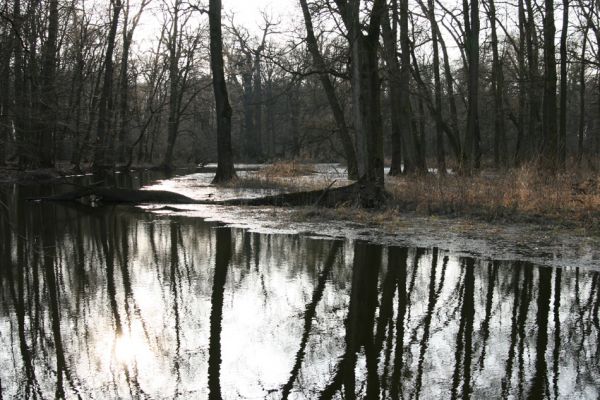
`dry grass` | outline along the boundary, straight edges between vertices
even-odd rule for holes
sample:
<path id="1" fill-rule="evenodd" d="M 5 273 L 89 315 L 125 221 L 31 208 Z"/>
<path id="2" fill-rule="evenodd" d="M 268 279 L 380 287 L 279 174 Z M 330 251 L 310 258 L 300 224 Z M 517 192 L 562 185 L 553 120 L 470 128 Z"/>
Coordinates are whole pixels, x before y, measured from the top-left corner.
<path id="1" fill-rule="evenodd" d="M 295 160 L 289 161 L 277 161 L 259 170 L 258 175 L 265 178 L 284 177 L 294 177 L 310 175 L 316 172 L 313 165 Z"/>
<path id="2" fill-rule="evenodd" d="M 301 191 L 318 190 L 327 187 L 331 184 L 331 179 L 326 176 L 318 174 L 313 164 L 295 160 L 290 161 L 279 161 L 268 165 L 255 172 L 239 176 L 236 180 L 223 184 L 228 187 L 251 189 L 277 189 L 287 191 Z M 335 181 L 334 187 L 342 186 L 348 183 L 343 180 Z"/>
<path id="3" fill-rule="evenodd" d="M 480 174 L 471 176 L 451 175 L 442 176 L 432 175 L 414 175 L 386 178 L 386 189 L 391 195 L 389 206 L 385 210 L 366 211 L 348 207 L 342 207 L 335 210 L 307 210 L 306 218 L 342 218 L 358 222 L 386 226 L 392 226 L 400 213 L 415 212 L 420 215 L 470 217 L 482 220 L 500 222 L 521 222 L 541 224 L 551 224 L 569 227 L 580 227 L 600 233 L 600 176 L 591 172 L 568 172 L 552 176 L 542 174 L 532 165 L 503 171 L 484 170 Z M 307 179 L 303 175 L 314 169 L 309 165 L 291 162 L 281 163 L 240 179 L 234 185 L 249 188 L 275 188 L 292 191 L 323 189 L 331 182 L 325 179 Z M 335 187 L 346 183 L 338 182 Z"/>
<path id="4" fill-rule="evenodd" d="M 534 167 L 525 166 L 504 172 L 484 173 L 474 176 L 417 176 L 390 178 L 386 186 L 395 201 L 402 207 L 414 208 L 418 212 L 429 214 L 477 215 L 489 220 L 499 219 L 536 220 L 543 223 L 544 219 L 556 222 L 573 222 L 578 225 L 590 223 L 598 225 L 600 217 L 600 177 L 591 173 L 564 173 L 553 176 L 540 174 Z"/>

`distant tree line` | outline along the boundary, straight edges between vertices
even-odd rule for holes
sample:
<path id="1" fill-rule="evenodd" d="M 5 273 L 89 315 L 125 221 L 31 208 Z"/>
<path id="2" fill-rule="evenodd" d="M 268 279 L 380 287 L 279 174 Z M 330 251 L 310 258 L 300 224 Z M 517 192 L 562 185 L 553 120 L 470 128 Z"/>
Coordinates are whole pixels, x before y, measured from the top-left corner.
<path id="1" fill-rule="evenodd" d="M 346 160 L 350 176 L 383 185 L 383 164 L 391 164 L 390 174 L 452 168 L 471 173 L 485 165 L 504 168 L 534 161 L 546 170 L 565 169 L 568 159 L 579 165 L 596 167 L 600 146 L 600 4 L 596 1 L 570 0 L 516 0 L 515 4 L 490 0 L 464 0 L 462 4 L 441 0 L 297 0 L 298 26 L 285 26 L 275 17 L 264 13 L 257 32 L 236 23 L 236 17 L 223 9 L 221 43 L 226 94 L 231 106 L 231 143 L 234 161 L 259 161 L 300 157 L 323 161 Z M 77 170 L 85 166 L 107 167 L 151 164 L 171 168 L 178 163 L 217 161 L 217 104 L 213 95 L 210 53 L 212 33 L 199 5 L 183 0 L 112 0 L 103 3 L 80 0 L 7 0 L 0 7 L 0 164 L 13 163 L 22 168 L 49 167 L 69 161 Z M 151 13 L 159 23 L 149 31 L 147 25 L 140 31 L 140 20 Z"/>

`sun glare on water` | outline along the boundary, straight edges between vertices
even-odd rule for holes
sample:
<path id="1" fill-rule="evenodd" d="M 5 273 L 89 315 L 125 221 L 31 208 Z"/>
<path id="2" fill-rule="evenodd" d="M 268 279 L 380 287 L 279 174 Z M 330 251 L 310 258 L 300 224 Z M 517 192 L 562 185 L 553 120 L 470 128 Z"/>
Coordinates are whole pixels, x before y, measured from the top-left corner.
<path id="1" fill-rule="evenodd" d="M 130 335 L 125 333 L 116 336 L 114 343 L 114 359 L 120 363 L 129 365 L 134 363 L 143 361 L 143 358 L 149 356 L 149 350 L 145 344 L 138 338 L 134 338 Z"/>
<path id="2" fill-rule="evenodd" d="M 114 335 L 108 335 L 98 347 L 99 355 L 105 365 L 111 365 L 118 364 L 124 366 L 145 365 L 153 359 L 153 353 L 143 335 L 136 335 L 135 332 L 124 332 Z"/>

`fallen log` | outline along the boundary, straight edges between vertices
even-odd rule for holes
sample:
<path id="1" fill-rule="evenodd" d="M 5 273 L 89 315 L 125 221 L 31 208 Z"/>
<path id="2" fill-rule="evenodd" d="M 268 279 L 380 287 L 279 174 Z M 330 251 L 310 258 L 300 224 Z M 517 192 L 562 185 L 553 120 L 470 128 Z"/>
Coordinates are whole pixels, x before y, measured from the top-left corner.
<path id="1" fill-rule="evenodd" d="M 170 204 L 212 204 L 216 202 L 210 201 L 196 200 L 184 195 L 173 192 L 161 190 L 142 190 L 118 188 L 98 187 L 83 187 L 80 189 L 46 197 L 29 199 L 40 201 L 78 201 L 92 196 L 96 201 L 104 203 L 119 203 L 140 204 L 147 203 Z"/>
<path id="2" fill-rule="evenodd" d="M 140 190 L 119 188 L 97 187 L 83 187 L 77 190 L 46 197 L 29 199 L 39 201 L 76 201 L 91 197 L 96 201 L 102 203 L 116 203 L 139 204 L 149 203 L 160 204 L 192 204 L 238 206 L 307 206 L 305 205 L 328 207 L 336 207 L 342 205 L 353 205 L 370 208 L 382 205 L 386 198 L 387 194 L 374 192 L 368 187 L 364 187 L 359 181 L 349 185 L 335 188 L 328 187 L 320 190 L 305 191 L 280 194 L 255 198 L 245 198 L 216 201 L 212 200 L 197 200 L 178 193 L 161 190 Z"/>

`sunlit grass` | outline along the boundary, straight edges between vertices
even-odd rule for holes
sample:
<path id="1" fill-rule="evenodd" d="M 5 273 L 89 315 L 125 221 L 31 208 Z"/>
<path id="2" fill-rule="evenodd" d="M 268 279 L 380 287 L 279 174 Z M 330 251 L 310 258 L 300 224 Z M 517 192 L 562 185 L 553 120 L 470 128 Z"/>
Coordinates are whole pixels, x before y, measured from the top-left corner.
<path id="1" fill-rule="evenodd" d="M 535 166 L 527 165 L 502 171 L 487 169 L 473 175 L 446 174 L 408 175 L 396 177 L 386 177 L 386 189 L 390 194 L 390 200 L 386 209 L 372 212 L 342 206 L 335 211 L 338 217 L 364 222 L 379 224 L 391 224 L 397 213 L 414 212 L 420 215 L 428 215 L 472 217 L 489 221 L 557 223 L 600 230 L 600 176 L 592 171 L 569 171 L 552 175 L 541 173 Z M 267 173 L 259 172 L 240 179 L 234 185 L 254 188 L 269 187 L 291 191 L 325 189 L 332 180 L 315 173 L 310 179 L 285 172 L 278 176 L 273 171 L 279 170 L 287 171 L 286 168 L 273 168 Z M 332 211 L 313 211 L 306 214 L 323 217 Z M 336 187 L 349 182 L 336 182 Z"/>

